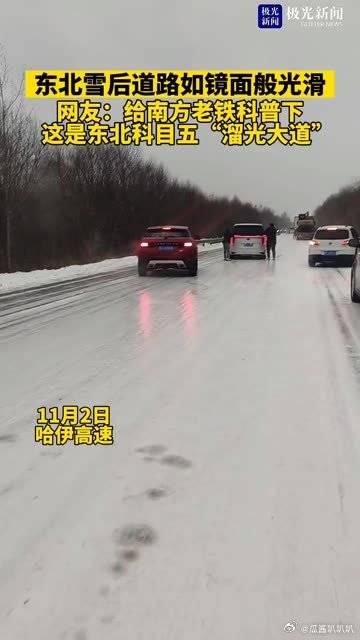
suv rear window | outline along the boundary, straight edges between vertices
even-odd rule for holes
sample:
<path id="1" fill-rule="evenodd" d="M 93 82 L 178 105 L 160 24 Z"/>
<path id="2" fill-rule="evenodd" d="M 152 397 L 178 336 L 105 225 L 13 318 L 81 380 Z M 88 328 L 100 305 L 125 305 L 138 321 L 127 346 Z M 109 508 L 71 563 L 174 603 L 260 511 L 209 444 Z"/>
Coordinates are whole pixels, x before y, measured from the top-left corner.
<path id="1" fill-rule="evenodd" d="M 145 233 L 145 237 L 153 237 L 160 238 L 177 237 L 181 238 L 186 237 L 190 237 L 190 233 L 188 229 L 175 229 L 165 230 L 161 228 L 156 229 L 152 228 L 153 229 L 147 229 Z"/>
<path id="2" fill-rule="evenodd" d="M 316 227 L 310 224 L 299 224 L 296 229 L 297 229 L 297 231 L 304 233 L 314 233 Z"/>
<path id="3" fill-rule="evenodd" d="M 254 224 L 245 224 L 241 225 L 234 225 L 233 229 L 233 233 L 237 235 L 244 235 L 249 236 L 260 235 L 264 235 L 265 231 L 262 225 Z"/>
<path id="4" fill-rule="evenodd" d="M 321 229 L 316 232 L 315 237 L 317 239 L 325 240 L 348 239 L 349 237 L 349 233 L 348 229 Z"/>

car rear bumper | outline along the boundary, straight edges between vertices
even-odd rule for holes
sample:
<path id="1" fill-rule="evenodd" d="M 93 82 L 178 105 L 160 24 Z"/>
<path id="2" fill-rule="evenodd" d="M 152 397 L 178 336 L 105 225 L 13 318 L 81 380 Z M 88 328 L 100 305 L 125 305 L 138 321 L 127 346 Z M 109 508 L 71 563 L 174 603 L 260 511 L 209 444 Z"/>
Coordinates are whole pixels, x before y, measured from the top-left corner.
<path id="1" fill-rule="evenodd" d="M 261 250 L 252 251 L 240 250 L 231 250 L 230 248 L 230 256 L 235 257 L 259 257 L 264 256 L 266 252 L 265 248 Z"/>
<path id="2" fill-rule="evenodd" d="M 181 259 L 150 259 L 147 263 L 147 269 L 152 270 L 150 269 L 167 268 L 172 269 L 177 268 L 182 269 L 186 269 L 187 265 L 185 261 Z"/>
<path id="3" fill-rule="evenodd" d="M 335 257 L 346 257 L 351 258 L 349 257 L 354 257 L 355 253 L 355 250 L 350 247 L 346 249 L 334 249 L 335 253 Z M 327 250 L 323 250 L 315 249 L 310 246 L 309 249 L 309 256 L 318 257 L 319 259 L 328 257 L 325 252 Z M 330 258 L 332 257 L 331 255 Z"/>
<path id="4" fill-rule="evenodd" d="M 354 260 L 354 254 L 347 252 L 349 253 L 337 252 L 334 256 L 329 255 L 310 253 L 309 251 L 309 258 L 312 258 L 313 261 L 319 263 L 331 263 L 335 262 L 339 263 L 344 262 L 348 263 Z"/>

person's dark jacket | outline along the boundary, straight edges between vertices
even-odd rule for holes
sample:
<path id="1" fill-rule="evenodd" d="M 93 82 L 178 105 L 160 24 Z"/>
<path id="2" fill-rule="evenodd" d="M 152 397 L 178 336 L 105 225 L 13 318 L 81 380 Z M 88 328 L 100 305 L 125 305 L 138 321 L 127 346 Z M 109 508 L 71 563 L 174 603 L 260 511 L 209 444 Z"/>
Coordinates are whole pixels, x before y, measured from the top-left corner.
<path id="1" fill-rule="evenodd" d="M 231 243 L 230 242 L 230 241 L 233 235 L 229 228 L 224 231 L 223 238 L 223 242 Z"/>
<path id="2" fill-rule="evenodd" d="M 276 244 L 277 238 L 277 229 L 273 226 L 270 225 L 266 230 L 265 233 L 267 237 L 267 242 L 270 244 Z"/>

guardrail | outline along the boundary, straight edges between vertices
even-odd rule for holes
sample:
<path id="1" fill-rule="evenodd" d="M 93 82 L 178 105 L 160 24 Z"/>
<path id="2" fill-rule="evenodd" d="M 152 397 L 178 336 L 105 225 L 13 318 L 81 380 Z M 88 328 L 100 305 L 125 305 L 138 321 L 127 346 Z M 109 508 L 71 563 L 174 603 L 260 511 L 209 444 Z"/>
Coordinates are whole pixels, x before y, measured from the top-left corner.
<path id="1" fill-rule="evenodd" d="M 218 237 L 216 238 L 201 238 L 198 242 L 199 245 L 201 245 L 205 246 L 207 244 L 211 244 L 209 245 L 220 243 L 222 243 L 223 239 L 222 237 Z"/>

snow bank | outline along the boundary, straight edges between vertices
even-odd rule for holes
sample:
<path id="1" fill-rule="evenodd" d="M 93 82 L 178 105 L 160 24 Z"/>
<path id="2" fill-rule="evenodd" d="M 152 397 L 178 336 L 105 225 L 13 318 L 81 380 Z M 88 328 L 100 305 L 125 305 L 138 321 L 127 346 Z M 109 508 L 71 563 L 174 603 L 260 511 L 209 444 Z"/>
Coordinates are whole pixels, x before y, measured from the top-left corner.
<path id="1" fill-rule="evenodd" d="M 0 292 L 3 293 L 11 290 L 48 284 L 59 281 L 70 280 L 75 278 L 94 275 L 127 267 L 137 265 L 137 260 L 136 256 L 128 256 L 122 258 L 110 259 L 99 262 L 82 265 L 74 265 L 56 269 L 46 269 L 27 272 L 17 272 L 9 274 L 0 274 Z M 219 249 L 219 244 L 199 246 L 199 252 Z"/>

